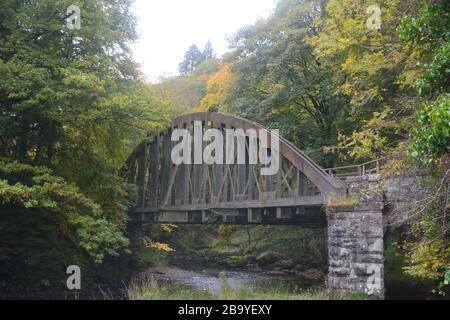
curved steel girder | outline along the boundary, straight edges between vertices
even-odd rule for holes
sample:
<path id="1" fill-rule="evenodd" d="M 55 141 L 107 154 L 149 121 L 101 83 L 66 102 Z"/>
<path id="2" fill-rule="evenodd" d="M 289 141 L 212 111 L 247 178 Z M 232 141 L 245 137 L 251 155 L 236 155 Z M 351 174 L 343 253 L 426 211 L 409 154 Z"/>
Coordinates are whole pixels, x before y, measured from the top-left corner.
<path id="1" fill-rule="evenodd" d="M 288 160 L 312 182 L 320 191 L 323 197 L 331 195 L 341 196 L 346 194 L 347 190 L 347 186 L 339 179 L 329 175 L 318 165 L 304 153 L 287 140 L 280 136 L 278 136 L 280 143 L 280 153 Z M 212 112 L 200 112 L 188 114 L 175 118 L 172 122 L 172 127 L 182 127 L 186 123 L 197 121 L 213 122 L 215 127 L 218 123 L 245 130 L 252 129 L 258 130 L 261 129 L 270 130 L 254 122 L 235 116 Z"/>
<path id="2" fill-rule="evenodd" d="M 318 165 L 304 153 L 283 137 L 278 136 L 280 143 L 280 153 L 288 160 L 312 182 L 320 191 L 324 198 L 330 195 L 343 196 L 347 194 L 347 185 L 338 178 L 329 175 Z M 263 126 L 256 123 L 237 116 L 207 112 L 200 112 L 183 115 L 176 118 L 172 121 L 172 128 L 177 127 L 183 127 L 184 124 L 196 121 L 213 122 L 213 127 L 218 127 L 222 124 L 245 130 L 252 129 L 256 130 L 263 129 L 268 130 L 272 134 L 276 134 Z M 129 165 L 144 151 L 146 140 L 138 145 L 130 156 L 127 161 Z"/>

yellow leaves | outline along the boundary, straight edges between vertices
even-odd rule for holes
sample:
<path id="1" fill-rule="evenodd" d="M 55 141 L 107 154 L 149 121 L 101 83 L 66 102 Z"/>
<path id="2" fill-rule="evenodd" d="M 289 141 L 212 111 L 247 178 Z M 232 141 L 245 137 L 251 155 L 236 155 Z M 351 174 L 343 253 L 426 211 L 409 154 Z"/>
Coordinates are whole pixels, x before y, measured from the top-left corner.
<path id="1" fill-rule="evenodd" d="M 326 9 L 327 16 L 318 20 L 322 22 L 320 34 L 307 39 L 314 48 L 316 54 L 327 67 L 333 69 L 336 74 L 340 74 L 345 80 L 335 92 L 350 95 L 352 105 L 356 107 L 365 105 L 369 102 L 376 103 L 382 101 L 387 85 L 386 80 L 395 82 L 389 78 L 399 78 L 398 82 L 404 88 L 408 88 L 414 81 L 415 73 L 409 72 L 402 75 L 402 70 L 408 71 L 416 69 L 413 62 L 417 59 L 407 59 L 412 50 L 399 42 L 395 30 L 404 14 L 404 8 L 409 6 L 407 0 L 395 0 L 385 1 L 379 4 L 368 2 L 364 0 L 329 0 Z M 366 24 L 370 16 L 367 12 L 367 8 L 371 5 L 378 5 L 381 10 L 381 30 L 370 30 Z"/>
<path id="2" fill-rule="evenodd" d="M 218 229 L 218 233 L 219 233 L 221 237 L 226 238 L 230 237 L 236 230 L 236 226 L 230 225 L 219 225 Z"/>
<path id="3" fill-rule="evenodd" d="M 146 247 L 161 251 L 166 252 L 173 252 L 176 251 L 172 248 L 168 245 L 170 244 L 153 241 L 147 238 L 144 238 L 144 244 Z"/>
<path id="4" fill-rule="evenodd" d="M 173 224 L 161 224 L 161 227 L 162 231 L 168 234 L 174 233 L 173 232 L 177 227 L 178 229 L 178 226 Z"/>
<path id="5" fill-rule="evenodd" d="M 153 239 L 149 236 L 144 236 L 143 238 L 143 242 L 145 247 L 154 249 L 160 251 L 167 252 L 171 252 L 176 251 L 172 248 L 171 248 L 169 244 L 158 241 L 165 233 L 165 236 L 171 236 L 172 234 L 178 226 L 173 224 L 162 224 L 155 228 L 159 231 L 157 231 L 157 235 L 154 235 Z"/>
<path id="6" fill-rule="evenodd" d="M 407 55 L 406 58 L 404 53 L 395 58 L 396 61 L 403 61 L 404 70 L 397 80 L 396 83 L 400 85 L 402 89 L 409 89 L 414 87 L 418 80 L 424 72 L 424 68 L 423 64 L 418 64 L 419 59 L 419 55 L 417 51 L 413 51 Z"/>
<path id="7" fill-rule="evenodd" d="M 399 158 L 393 158 L 386 161 L 383 165 L 383 176 L 389 177 L 390 176 L 394 176 L 403 169 L 405 168 L 405 164 L 404 162 L 405 154 L 401 152 L 396 152 L 394 156 Z M 400 159 L 400 156 L 404 156 L 402 157 Z"/>
<path id="8" fill-rule="evenodd" d="M 407 256 L 410 262 L 409 266 L 404 267 L 404 269 L 409 275 L 421 278 L 436 280 L 440 279 L 441 275 L 450 267 L 450 247 L 445 240 L 437 240 L 430 243 L 423 243 L 409 252 Z"/>
<path id="9" fill-rule="evenodd" d="M 366 124 L 358 131 L 354 131 L 351 136 L 347 136 L 340 134 L 338 135 L 339 147 L 348 150 L 347 154 L 356 160 L 365 159 L 377 159 L 384 153 L 388 140 L 385 134 L 386 121 L 385 120 L 391 110 L 387 108 L 382 112 L 374 112 L 372 118 L 366 122 Z"/>
<path id="10" fill-rule="evenodd" d="M 212 108 L 218 108 L 223 107 L 224 103 L 224 98 L 226 94 L 229 89 L 234 77 L 231 70 L 233 63 L 227 63 L 222 66 L 217 72 L 210 75 L 206 78 L 207 84 L 207 93 L 196 107 L 191 111 L 196 112 L 202 112 L 207 111 Z"/>

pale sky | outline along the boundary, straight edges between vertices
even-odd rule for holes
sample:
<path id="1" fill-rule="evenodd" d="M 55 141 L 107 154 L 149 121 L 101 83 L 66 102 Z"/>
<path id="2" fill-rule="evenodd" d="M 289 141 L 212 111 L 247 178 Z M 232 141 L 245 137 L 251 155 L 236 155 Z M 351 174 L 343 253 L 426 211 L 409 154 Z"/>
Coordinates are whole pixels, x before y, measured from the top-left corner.
<path id="1" fill-rule="evenodd" d="M 185 52 L 191 44 L 196 44 L 202 51 L 207 41 L 210 40 L 218 56 L 226 52 L 228 48 L 226 37 L 234 34 L 240 27 L 254 23 L 259 18 L 267 17 L 275 6 L 275 0 L 135 0 L 134 11 L 138 19 L 138 31 L 140 38 L 133 48 L 136 61 L 141 64 L 142 69 L 148 80 L 154 82 L 162 75 L 178 75 L 178 65 L 182 60 Z"/>

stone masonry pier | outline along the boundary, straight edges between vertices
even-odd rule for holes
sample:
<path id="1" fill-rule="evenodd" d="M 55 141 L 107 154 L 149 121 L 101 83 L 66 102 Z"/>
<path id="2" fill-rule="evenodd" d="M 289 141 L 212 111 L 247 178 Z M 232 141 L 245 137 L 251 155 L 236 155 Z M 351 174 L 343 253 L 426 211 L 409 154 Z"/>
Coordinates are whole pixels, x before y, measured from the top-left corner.
<path id="1" fill-rule="evenodd" d="M 328 286 L 333 293 L 342 294 L 354 292 L 377 296 L 384 299 L 384 268 L 383 245 L 383 193 L 380 186 L 380 175 L 370 175 L 368 176 L 348 177 L 349 193 L 348 199 L 331 201 L 327 208 L 328 220 L 329 273 Z"/>

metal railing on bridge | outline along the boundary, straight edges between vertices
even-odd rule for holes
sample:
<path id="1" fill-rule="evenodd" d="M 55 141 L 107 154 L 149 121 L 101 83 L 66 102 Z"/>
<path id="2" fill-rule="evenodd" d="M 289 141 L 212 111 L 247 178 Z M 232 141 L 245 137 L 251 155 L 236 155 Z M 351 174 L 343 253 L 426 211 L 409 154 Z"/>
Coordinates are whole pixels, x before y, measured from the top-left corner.
<path id="1" fill-rule="evenodd" d="M 344 166 L 337 167 L 325 169 L 328 175 L 344 179 L 351 176 L 364 176 L 374 174 L 380 174 L 381 168 L 385 162 L 387 158 L 381 158 L 360 164 Z"/>

